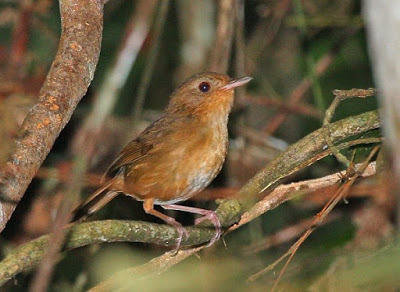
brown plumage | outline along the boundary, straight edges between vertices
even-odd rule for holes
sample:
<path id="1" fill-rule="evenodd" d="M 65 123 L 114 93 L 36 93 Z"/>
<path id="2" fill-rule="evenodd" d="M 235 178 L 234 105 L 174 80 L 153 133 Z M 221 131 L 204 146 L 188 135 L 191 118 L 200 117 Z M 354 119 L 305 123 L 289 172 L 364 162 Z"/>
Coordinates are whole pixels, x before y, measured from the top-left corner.
<path id="1" fill-rule="evenodd" d="M 171 209 L 204 215 L 198 221 L 209 219 L 214 223 L 217 233 L 211 243 L 218 239 L 220 235 L 220 222 L 213 211 L 177 205 L 175 203 L 186 200 L 203 190 L 215 177 L 219 173 L 226 155 L 228 143 L 227 123 L 234 96 L 234 88 L 245 84 L 252 79 L 248 77 L 232 80 L 227 75 L 209 72 L 193 75 L 174 91 L 163 116 L 152 124 L 137 137 L 125 146 L 106 172 L 103 178 L 103 186 L 97 190 L 75 210 L 75 219 L 85 218 L 100 209 L 117 195 L 123 193 L 143 202 L 145 212 L 153 215 L 176 227 L 179 233 L 178 247 L 186 231 L 181 224 L 164 214 L 153 209 L 154 204 L 160 205 L 165 209 Z"/>

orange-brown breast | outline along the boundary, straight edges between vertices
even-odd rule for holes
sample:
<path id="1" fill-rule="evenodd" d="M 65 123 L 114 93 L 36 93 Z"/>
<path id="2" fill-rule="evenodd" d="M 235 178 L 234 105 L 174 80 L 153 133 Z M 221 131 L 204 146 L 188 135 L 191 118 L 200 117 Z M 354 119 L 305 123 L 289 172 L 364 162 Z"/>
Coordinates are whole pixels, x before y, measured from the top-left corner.
<path id="1" fill-rule="evenodd" d="M 197 119 L 185 122 L 179 130 L 175 130 L 161 137 L 158 143 L 137 163 L 126 172 L 123 192 L 140 200 L 154 198 L 156 204 L 169 204 L 188 199 L 204 189 L 215 177 L 219 172 L 225 159 L 227 148 L 227 132 L 225 113 L 219 112 L 217 118 L 225 119 L 219 123 L 214 123 L 209 119 L 205 119 L 205 124 Z"/>

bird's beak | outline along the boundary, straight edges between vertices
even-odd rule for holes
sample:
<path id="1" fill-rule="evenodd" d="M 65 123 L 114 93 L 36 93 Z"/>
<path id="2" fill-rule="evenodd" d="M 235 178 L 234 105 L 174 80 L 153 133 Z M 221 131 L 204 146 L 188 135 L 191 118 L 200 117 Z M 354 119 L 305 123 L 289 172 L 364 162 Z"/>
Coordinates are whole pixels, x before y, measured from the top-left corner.
<path id="1" fill-rule="evenodd" d="M 231 80 L 228 84 L 227 84 L 221 87 L 222 90 L 227 90 L 234 89 L 234 88 L 242 86 L 246 84 L 254 78 L 250 77 L 243 77 L 241 78 Z"/>

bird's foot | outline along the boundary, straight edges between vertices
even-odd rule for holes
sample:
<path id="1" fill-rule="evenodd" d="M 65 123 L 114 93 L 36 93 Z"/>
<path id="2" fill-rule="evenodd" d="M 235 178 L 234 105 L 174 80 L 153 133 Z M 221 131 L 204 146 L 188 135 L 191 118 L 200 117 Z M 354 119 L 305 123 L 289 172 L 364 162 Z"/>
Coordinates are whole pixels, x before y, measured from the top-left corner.
<path id="1" fill-rule="evenodd" d="M 203 215 L 203 216 L 195 220 L 195 225 L 196 225 L 205 220 L 210 220 L 213 224 L 215 228 L 216 233 L 215 235 L 210 241 L 207 246 L 210 246 L 216 242 L 220 237 L 222 233 L 221 230 L 221 224 L 219 219 L 217 215 L 214 211 L 198 208 L 186 206 L 172 204 L 168 204 L 166 205 L 162 205 L 163 208 L 167 210 L 174 210 L 186 212 L 196 214 Z"/>
<path id="2" fill-rule="evenodd" d="M 168 222 L 166 222 L 176 228 L 178 235 L 177 239 L 176 246 L 172 251 L 173 255 L 176 255 L 178 252 L 182 242 L 184 238 L 185 240 L 189 238 L 189 234 L 185 228 L 178 222 L 173 218 L 172 217 L 168 217 L 172 220 L 168 220 Z"/>
<path id="3" fill-rule="evenodd" d="M 214 211 L 209 210 L 205 210 L 202 217 L 196 219 L 195 221 L 195 225 L 197 225 L 206 220 L 210 220 L 213 224 L 214 225 L 216 234 L 214 236 L 207 245 L 208 246 L 210 246 L 214 244 L 220 238 L 222 233 L 221 228 L 221 224 L 219 219 L 217 215 Z"/>

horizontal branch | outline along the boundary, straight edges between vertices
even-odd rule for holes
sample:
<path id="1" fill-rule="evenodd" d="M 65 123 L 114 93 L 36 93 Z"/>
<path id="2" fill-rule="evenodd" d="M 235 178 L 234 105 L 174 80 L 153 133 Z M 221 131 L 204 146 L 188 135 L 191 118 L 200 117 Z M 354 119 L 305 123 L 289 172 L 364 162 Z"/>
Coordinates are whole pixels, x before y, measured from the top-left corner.
<path id="1" fill-rule="evenodd" d="M 65 230 L 66 234 L 66 239 L 64 249 L 68 250 L 92 244 L 97 244 L 107 242 L 135 242 L 152 243 L 169 246 L 175 245 L 178 235 L 176 228 L 166 225 L 138 221 L 116 220 L 103 220 L 71 225 Z M 22 271 L 26 271 L 31 269 L 39 263 L 46 250 L 49 237 L 50 236 L 46 235 L 20 246 L 11 252 L 0 264 L 0 285 L 2 285 L 10 279 Z M 183 239 L 181 245 L 186 246 L 200 245 L 207 242 L 214 237 L 215 233 L 214 227 L 185 227 L 189 234 L 188 239 Z M 235 200 L 231 200 L 229 204 L 225 204 L 225 208 L 221 208 L 217 214 L 221 221 L 222 226 L 228 227 L 239 221 L 241 212 L 239 204 Z"/>

